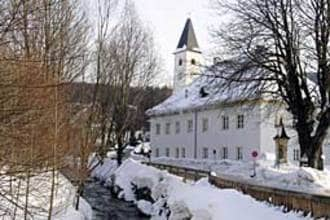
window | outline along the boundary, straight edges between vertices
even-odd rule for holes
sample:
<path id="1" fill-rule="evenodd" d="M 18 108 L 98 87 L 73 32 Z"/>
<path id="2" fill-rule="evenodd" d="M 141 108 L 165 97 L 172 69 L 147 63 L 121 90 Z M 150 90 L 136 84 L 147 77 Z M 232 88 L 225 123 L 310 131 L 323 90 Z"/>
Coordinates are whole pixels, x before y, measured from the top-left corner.
<path id="1" fill-rule="evenodd" d="M 178 134 L 180 133 L 180 123 L 178 120 L 175 124 L 175 133 Z"/>
<path id="2" fill-rule="evenodd" d="M 299 161 L 300 159 L 300 150 L 296 149 L 294 149 L 293 152 L 293 157 L 294 161 Z"/>
<path id="3" fill-rule="evenodd" d="M 195 65 L 196 64 L 196 60 L 194 59 L 192 59 L 191 62 L 192 65 Z"/>
<path id="4" fill-rule="evenodd" d="M 238 115 L 237 118 L 237 128 L 240 129 L 244 128 L 244 115 Z"/>
<path id="5" fill-rule="evenodd" d="M 228 148 L 227 147 L 223 147 L 222 150 L 222 159 L 228 159 Z"/>
<path id="6" fill-rule="evenodd" d="M 175 154 L 176 158 L 179 158 L 180 153 L 180 149 L 178 148 L 176 148 L 176 156 Z"/>
<path id="7" fill-rule="evenodd" d="M 159 135 L 160 133 L 161 128 L 160 124 L 156 124 L 156 135 Z"/>
<path id="8" fill-rule="evenodd" d="M 183 72 L 179 72 L 177 76 L 178 80 L 180 80 L 184 78 L 184 73 Z"/>
<path id="9" fill-rule="evenodd" d="M 168 148 L 166 148 L 166 157 L 170 157 L 170 149 Z"/>
<path id="10" fill-rule="evenodd" d="M 214 161 L 217 157 L 217 150 L 215 149 L 213 149 L 212 154 L 212 159 L 214 159 Z"/>
<path id="11" fill-rule="evenodd" d="M 225 130 L 229 129 L 229 117 L 227 116 L 222 116 L 222 129 Z"/>
<path id="12" fill-rule="evenodd" d="M 208 130 L 208 119 L 204 118 L 202 121 L 202 131 L 205 132 Z"/>
<path id="13" fill-rule="evenodd" d="M 188 120 L 187 123 L 187 132 L 189 133 L 193 131 L 193 120 Z"/>
<path id="14" fill-rule="evenodd" d="M 183 148 L 181 150 L 181 157 L 184 158 L 186 157 L 186 150 L 187 149 Z"/>
<path id="15" fill-rule="evenodd" d="M 203 159 L 207 159 L 208 157 L 208 148 L 203 148 L 203 153 L 202 157 Z"/>
<path id="16" fill-rule="evenodd" d="M 155 156 L 158 157 L 159 157 L 159 148 L 156 148 L 155 152 Z"/>
<path id="17" fill-rule="evenodd" d="M 165 131 L 165 135 L 166 133 L 167 135 L 170 134 L 170 123 L 166 123 Z"/>
<path id="18" fill-rule="evenodd" d="M 179 66 L 182 66 L 182 62 L 183 63 L 182 59 L 178 59 L 180 60 L 178 62 Z"/>
<path id="19" fill-rule="evenodd" d="M 185 98 L 188 98 L 188 93 L 189 93 L 188 89 L 185 89 Z"/>
<path id="20" fill-rule="evenodd" d="M 202 86 L 200 89 L 199 94 L 201 98 L 204 98 L 208 96 L 209 94 L 206 90 L 205 86 Z"/>
<path id="21" fill-rule="evenodd" d="M 242 160 L 243 158 L 242 147 L 237 147 L 237 152 L 236 159 L 238 160 Z"/>

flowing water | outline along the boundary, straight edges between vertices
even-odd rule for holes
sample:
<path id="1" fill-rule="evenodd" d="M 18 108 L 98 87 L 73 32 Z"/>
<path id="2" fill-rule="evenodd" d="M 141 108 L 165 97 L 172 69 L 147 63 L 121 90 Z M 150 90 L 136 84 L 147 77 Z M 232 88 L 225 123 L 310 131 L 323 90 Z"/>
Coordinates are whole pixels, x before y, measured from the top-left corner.
<path id="1" fill-rule="evenodd" d="M 148 220 L 149 218 L 141 216 L 134 204 L 117 199 L 112 196 L 110 190 L 102 185 L 99 181 L 89 180 L 85 186 L 84 197 L 88 202 L 91 206 L 93 210 L 93 220 Z"/>

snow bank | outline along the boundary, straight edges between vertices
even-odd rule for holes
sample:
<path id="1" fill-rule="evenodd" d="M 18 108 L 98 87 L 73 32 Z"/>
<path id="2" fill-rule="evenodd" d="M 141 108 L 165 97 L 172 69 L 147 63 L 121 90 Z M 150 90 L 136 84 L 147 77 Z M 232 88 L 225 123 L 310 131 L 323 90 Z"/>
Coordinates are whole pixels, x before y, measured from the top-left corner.
<path id="1" fill-rule="evenodd" d="M 129 201 L 135 201 L 140 209 L 145 213 L 151 215 L 153 220 L 160 220 L 164 219 L 177 220 L 182 219 L 205 220 L 211 219 L 215 220 L 219 219 L 234 220 L 240 219 L 249 220 L 268 219 L 266 220 L 293 219 L 301 219 L 302 217 L 294 213 L 284 213 L 278 208 L 272 207 L 265 203 L 259 202 L 247 195 L 244 195 L 234 190 L 216 188 L 210 185 L 206 178 L 200 181 L 192 184 L 187 184 L 182 182 L 181 178 L 171 175 L 166 172 L 141 164 L 128 158 L 115 172 L 115 179 L 113 184 L 123 189 L 121 197 Z M 147 201 L 143 200 L 137 201 L 134 192 L 134 188 L 132 184 L 141 187 L 150 187 L 153 201 Z"/>
<path id="2" fill-rule="evenodd" d="M 253 164 L 245 162 L 228 160 L 201 160 L 181 159 L 167 158 L 163 157 L 154 159 L 152 162 L 168 164 L 204 170 L 213 172 L 217 175 L 234 180 L 247 182 L 252 184 L 272 187 L 276 188 L 308 193 L 315 194 L 330 195 L 330 174 L 329 170 L 321 171 L 311 168 L 299 167 L 289 164 L 283 165 L 279 168 L 274 168 L 274 164 L 269 161 L 261 160 L 257 161 L 257 175 L 252 178 L 251 175 L 253 171 Z"/>
<path id="3" fill-rule="evenodd" d="M 151 153 L 151 149 L 150 142 L 140 142 L 140 140 L 137 146 L 133 146 L 129 145 L 125 148 L 128 150 L 130 150 L 130 158 L 134 159 L 135 160 L 144 161 L 148 160 L 147 154 L 148 155 L 152 154 Z"/>
<path id="4" fill-rule="evenodd" d="M 78 211 L 74 209 L 74 207 L 76 196 L 76 188 L 61 174 L 56 172 L 55 183 L 55 187 L 53 204 L 52 219 L 57 220 L 90 220 L 92 217 L 92 210 L 88 203 L 82 198 L 80 198 L 80 206 Z M 30 178 L 29 190 L 28 209 L 29 212 L 28 219 L 33 219 L 40 220 L 47 219 L 50 199 L 52 176 L 52 172 L 47 172 L 36 174 Z M 0 201 L 0 208 L 1 206 L 0 215 L 5 219 L 13 219 L 14 214 L 17 219 L 24 219 L 24 212 L 23 208 L 26 204 L 25 195 L 27 185 L 24 179 L 12 181 L 11 187 L 9 183 L 10 177 L 2 176 L 1 181 L 1 188 L 2 192 L 7 192 L 6 196 L 3 195 Z M 8 200 L 4 200 L 5 196 Z M 2 209 L 6 206 L 6 210 Z M 13 203 L 9 201 L 16 201 Z"/>
<path id="5" fill-rule="evenodd" d="M 107 159 L 104 159 L 103 163 L 101 163 L 92 171 L 91 176 L 91 177 L 96 178 L 102 181 L 105 181 L 109 179 L 113 174 L 117 168 L 117 161 L 113 159 L 109 158 L 105 158 Z"/>
<path id="6" fill-rule="evenodd" d="M 72 206 L 67 207 L 62 213 L 60 213 L 53 217 L 54 220 L 91 220 L 92 218 L 92 209 L 88 203 L 82 198 L 80 198 L 79 210 L 78 211 Z"/>
<path id="7" fill-rule="evenodd" d="M 151 149 L 150 144 L 150 142 L 144 142 L 140 143 L 135 147 L 134 152 L 136 154 L 145 154 L 150 153 Z"/>
<path id="8" fill-rule="evenodd" d="M 132 189 L 132 184 L 136 185 L 139 188 L 147 187 L 151 189 L 163 179 L 166 177 L 165 172 L 159 171 L 158 169 L 150 167 L 145 168 L 145 166 L 136 161 L 128 159 L 114 172 L 115 180 L 114 185 L 118 186 L 123 190 L 118 197 L 123 198 L 127 201 L 134 201 L 135 197 L 134 193 Z"/>

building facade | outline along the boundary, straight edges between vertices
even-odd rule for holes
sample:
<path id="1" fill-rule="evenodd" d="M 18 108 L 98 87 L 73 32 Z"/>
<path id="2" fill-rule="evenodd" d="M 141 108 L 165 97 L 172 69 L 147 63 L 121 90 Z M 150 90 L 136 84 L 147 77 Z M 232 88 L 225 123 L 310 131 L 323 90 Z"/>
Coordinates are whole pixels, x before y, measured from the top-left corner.
<path id="1" fill-rule="evenodd" d="M 174 94 L 165 101 L 146 112 L 151 116 L 150 123 L 150 138 L 153 157 L 187 158 L 194 159 L 211 159 L 215 160 L 226 159 L 248 161 L 252 160 L 252 151 L 259 151 L 259 158 L 275 159 L 275 143 L 273 139 L 278 132 L 279 123 L 282 117 L 289 136 L 288 157 L 289 162 L 299 164 L 300 154 L 296 133 L 292 128 L 292 119 L 280 103 L 266 98 L 260 97 L 247 98 L 238 93 L 232 94 L 227 94 L 218 90 L 216 80 L 197 75 L 201 70 L 203 60 L 190 19 L 188 19 L 180 39 L 175 56 Z M 323 150 L 328 164 L 327 154 L 330 158 L 330 145 L 327 141 Z"/>

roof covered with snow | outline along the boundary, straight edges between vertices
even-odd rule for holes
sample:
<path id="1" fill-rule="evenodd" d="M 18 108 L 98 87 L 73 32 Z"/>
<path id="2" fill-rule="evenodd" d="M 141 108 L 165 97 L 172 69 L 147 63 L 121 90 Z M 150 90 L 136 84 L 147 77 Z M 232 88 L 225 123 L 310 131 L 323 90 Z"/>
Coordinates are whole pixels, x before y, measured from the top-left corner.
<path id="1" fill-rule="evenodd" d="M 148 116 L 152 116 L 174 114 L 187 111 L 206 109 L 224 104 L 262 99 L 265 100 L 277 100 L 281 99 L 281 95 L 279 91 L 277 83 L 272 79 L 271 81 L 272 73 L 268 73 L 263 69 L 258 67 L 248 60 L 241 58 L 237 59 L 225 60 L 200 72 L 200 77 L 196 78 L 192 83 L 181 90 L 175 93 L 163 102 L 147 111 Z M 312 95 L 318 98 L 318 94 L 315 89 L 317 85 L 307 77 L 307 84 Z M 232 79 L 229 81 L 225 79 Z"/>
<path id="2" fill-rule="evenodd" d="M 179 113 L 183 111 L 191 111 L 191 110 L 207 108 L 220 104 L 246 100 L 251 100 L 259 98 L 261 93 L 255 92 L 249 94 L 244 91 L 247 91 L 246 86 L 253 88 L 252 82 L 251 84 L 243 84 L 233 83 L 230 88 L 226 87 L 227 88 L 222 87 L 224 80 L 216 77 L 210 74 L 203 74 L 192 83 L 181 90 L 175 93 L 163 102 L 147 111 L 147 114 L 151 116 L 167 114 L 172 114 Z M 257 91 L 252 89 L 251 89 L 251 91 Z"/>

